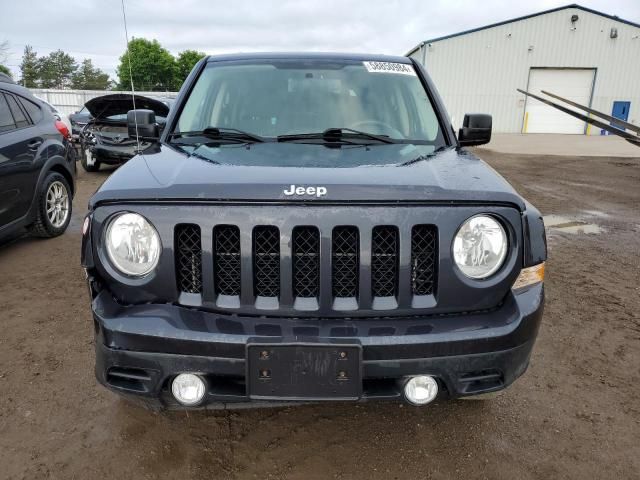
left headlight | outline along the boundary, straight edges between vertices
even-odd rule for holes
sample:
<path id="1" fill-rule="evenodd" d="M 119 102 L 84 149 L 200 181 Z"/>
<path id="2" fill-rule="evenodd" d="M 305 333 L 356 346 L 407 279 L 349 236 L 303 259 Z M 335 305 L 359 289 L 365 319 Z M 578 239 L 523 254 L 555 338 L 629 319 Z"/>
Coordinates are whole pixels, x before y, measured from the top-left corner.
<path id="1" fill-rule="evenodd" d="M 159 235 L 151 223 L 142 216 L 134 213 L 122 213 L 113 218 L 108 225 L 105 237 L 106 249 L 109 259 L 115 268 L 126 275 L 137 277 L 144 276 L 153 270 L 158 264 L 161 248 Z"/>
<path id="2" fill-rule="evenodd" d="M 500 223 L 490 215 L 476 215 L 466 220 L 458 230 L 453 243 L 453 253 L 455 262 L 465 276 L 475 279 L 484 279 L 495 273 L 503 265 L 508 249 L 508 242 L 506 232 Z"/>

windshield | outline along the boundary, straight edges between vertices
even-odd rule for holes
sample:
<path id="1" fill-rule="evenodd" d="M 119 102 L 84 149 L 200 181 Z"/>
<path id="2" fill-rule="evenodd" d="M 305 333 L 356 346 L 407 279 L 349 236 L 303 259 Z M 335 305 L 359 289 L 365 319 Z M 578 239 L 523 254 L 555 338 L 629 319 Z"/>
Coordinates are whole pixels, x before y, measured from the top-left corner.
<path id="1" fill-rule="evenodd" d="M 243 62 L 212 62 L 208 64 L 195 85 L 180 115 L 175 132 L 196 132 L 211 128 L 224 128 L 235 129 L 268 138 L 276 138 L 281 136 L 324 132 L 328 129 L 344 128 L 388 137 L 402 143 L 432 145 L 434 150 L 446 144 L 431 102 L 412 65 L 394 63 L 323 59 L 305 59 L 301 60 L 275 60 Z"/>

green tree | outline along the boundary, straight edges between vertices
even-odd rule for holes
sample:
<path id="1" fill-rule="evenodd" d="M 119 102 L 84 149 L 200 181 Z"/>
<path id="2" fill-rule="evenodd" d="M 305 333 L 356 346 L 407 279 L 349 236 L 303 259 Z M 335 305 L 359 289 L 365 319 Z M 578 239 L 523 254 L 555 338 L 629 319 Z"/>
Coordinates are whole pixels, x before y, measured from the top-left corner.
<path id="1" fill-rule="evenodd" d="M 20 65 L 21 77 L 20 83 L 24 86 L 30 88 L 34 88 L 38 86 L 39 74 L 39 63 L 37 54 L 30 45 L 26 45 L 23 54 L 22 61 Z"/>
<path id="2" fill-rule="evenodd" d="M 178 54 L 176 61 L 177 68 L 176 71 L 175 86 L 179 89 L 182 84 L 198 61 L 207 55 L 206 54 L 195 50 L 186 50 Z"/>
<path id="3" fill-rule="evenodd" d="M 38 59 L 39 86 L 42 88 L 57 88 L 62 89 L 71 87 L 72 77 L 78 67 L 74 58 L 61 50 L 57 50 L 44 57 Z"/>
<path id="4" fill-rule="evenodd" d="M 9 76 L 9 77 L 13 77 L 12 76 L 11 72 L 9 68 L 5 66 L 0 64 L 0 73 L 3 73 Z"/>
<path id="5" fill-rule="evenodd" d="M 78 68 L 76 72 L 72 74 L 71 83 L 72 88 L 76 89 L 99 90 L 105 90 L 109 88 L 112 82 L 107 74 L 93 65 L 91 59 L 84 59 Z"/>
<path id="6" fill-rule="evenodd" d="M 174 58 L 169 51 L 162 47 L 158 41 L 139 38 L 133 38 L 128 45 L 128 50 L 120 58 L 120 63 L 117 69 L 117 74 L 119 82 L 118 87 L 125 90 L 131 90 L 129 63 L 129 55 L 131 58 L 131 75 L 133 79 L 134 88 L 138 90 L 159 91 L 169 91 L 175 89 L 176 63 Z"/>

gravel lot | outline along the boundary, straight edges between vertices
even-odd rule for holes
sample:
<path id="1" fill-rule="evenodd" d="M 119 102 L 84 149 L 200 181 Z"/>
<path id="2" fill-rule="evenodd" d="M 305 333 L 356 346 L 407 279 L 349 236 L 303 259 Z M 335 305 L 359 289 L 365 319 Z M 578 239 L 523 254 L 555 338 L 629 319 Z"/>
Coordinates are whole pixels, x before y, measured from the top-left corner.
<path id="1" fill-rule="evenodd" d="M 93 375 L 93 337 L 88 298 L 79 262 L 80 226 L 89 196 L 109 173 L 79 174 L 72 224 L 65 236 L 47 241 L 24 239 L 0 246 L 0 479 L 172 478 L 303 479 L 485 478 L 496 479 L 571 478 L 640 478 L 640 158 L 602 158 L 507 155 L 484 150 L 480 154 L 546 215 L 555 215 L 600 227 L 602 233 L 586 234 L 560 228 L 549 228 L 548 297 L 544 320 L 528 373 L 503 395 L 493 400 L 440 403 L 421 409 L 395 404 L 339 404 L 234 412 L 151 413 L 130 405 L 98 386 Z"/>

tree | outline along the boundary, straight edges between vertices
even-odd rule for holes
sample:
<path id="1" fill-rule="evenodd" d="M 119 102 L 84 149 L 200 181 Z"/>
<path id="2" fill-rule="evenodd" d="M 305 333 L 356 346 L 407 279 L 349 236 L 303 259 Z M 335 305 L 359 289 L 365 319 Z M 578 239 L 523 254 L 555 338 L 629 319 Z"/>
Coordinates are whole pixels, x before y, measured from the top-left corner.
<path id="1" fill-rule="evenodd" d="M 21 64 L 20 63 L 21 79 L 20 83 L 27 88 L 34 88 L 38 86 L 39 74 L 39 63 L 37 54 L 30 45 L 25 45 L 24 51 Z"/>
<path id="2" fill-rule="evenodd" d="M 0 64 L 2 64 L 6 62 L 8 58 L 9 52 L 9 43 L 7 40 L 0 42 Z"/>
<path id="3" fill-rule="evenodd" d="M 175 83 L 178 89 L 187 77 L 197 62 L 201 59 L 206 56 L 206 54 L 195 50 L 186 50 L 181 52 L 176 59 L 176 76 Z"/>
<path id="4" fill-rule="evenodd" d="M 0 42 L 0 72 L 12 78 L 11 70 L 6 66 L 2 64 L 7 61 L 8 55 L 8 41 L 4 40 L 6 41 Z"/>
<path id="5" fill-rule="evenodd" d="M 7 40 L 0 42 L 0 74 L 4 74 L 10 78 L 12 78 L 12 74 L 10 69 L 6 66 L 2 64 L 8 60 L 8 53 L 9 45 Z"/>
<path id="6" fill-rule="evenodd" d="M 119 83 L 118 88 L 130 91 L 131 85 L 129 63 L 129 55 L 131 59 L 131 73 L 135 90 L 168 91 L 175 89 L 176 63 L 174 58 L 169 51 L 162 47 L 157 40 L 138 39 L 134 38 L 128 43 L 128 51 L 121 56 L 117 72 Z"/>
<path id="7" fill-rule="evenodd" d="M 71 87 L 71 79 L 78 67 L 74 58 L 61 50 L 57 50 L 44 57 L 38 58 L 38 69 L 41 88 L 57 88 L 62 89 Z"/>
<path id="8" fill-rule="evenodd" d="M 105 90 L 109 88 L 112 82 L 107 74 L 98 68 L 93 66 L 91 59 L 84 59 L 82 63 L 78 68 L 76 72 L 72 74 L 71 81 L 71 87 L 75 89 L 100 90 Z"/>

